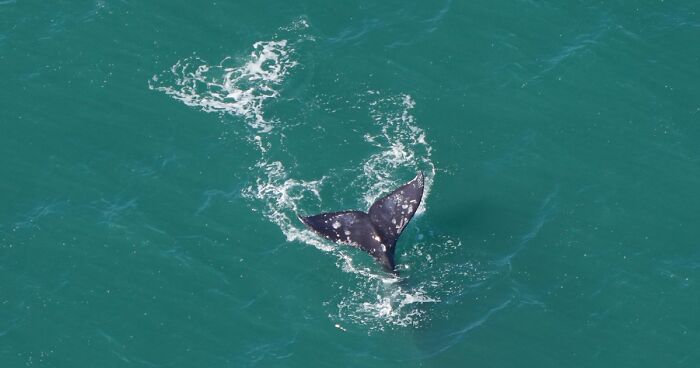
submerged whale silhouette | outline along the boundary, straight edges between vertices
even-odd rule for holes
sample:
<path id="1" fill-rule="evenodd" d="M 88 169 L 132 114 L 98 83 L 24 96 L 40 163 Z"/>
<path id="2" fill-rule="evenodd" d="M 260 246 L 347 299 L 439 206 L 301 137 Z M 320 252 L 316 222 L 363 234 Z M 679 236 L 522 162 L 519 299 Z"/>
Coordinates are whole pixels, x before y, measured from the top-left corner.
<path id="1" fill-rule="evenodd" d="M 389 194 L 375 201 L 370 207 L 367 213 L 360 211 L 347 211 L 326 213 L 305 217 L 297 215 L 302 222 L 317 233 L 326 238 L 337 243 L 346 244 L 359 248 L 367 252 L 378 260 L 386 271 L 396 274 L 394 255 L 397 241 L 402 232 L 417 210 L 421 202 L 424 189 L 424 176 L 420 171 L 414 179 L 398 188 Z"/>

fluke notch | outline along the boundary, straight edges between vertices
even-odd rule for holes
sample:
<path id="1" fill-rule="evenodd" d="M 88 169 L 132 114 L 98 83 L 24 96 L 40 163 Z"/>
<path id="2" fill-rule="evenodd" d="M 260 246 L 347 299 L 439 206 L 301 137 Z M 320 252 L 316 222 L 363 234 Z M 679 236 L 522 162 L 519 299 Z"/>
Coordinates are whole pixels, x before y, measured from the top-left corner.
<path id="1" fill-rule="evenodd" d="M 376 200 L 370 207 L 367 213 L 360 211 L 348 211 L 324 213 L 308 217 L 298 216 L 302 222 L 317 233 L 326 238 L 337 243 L 346 244 L 359 248 L 367 252 L 378 260 L 386 271 L 396 273 L 394 257 L 396 244 L 402 232 L 417 210 L 421 202 L 424 189 L 424 176 L 420 171 L 414 179 L 398 188 L 389 194 Z"/>

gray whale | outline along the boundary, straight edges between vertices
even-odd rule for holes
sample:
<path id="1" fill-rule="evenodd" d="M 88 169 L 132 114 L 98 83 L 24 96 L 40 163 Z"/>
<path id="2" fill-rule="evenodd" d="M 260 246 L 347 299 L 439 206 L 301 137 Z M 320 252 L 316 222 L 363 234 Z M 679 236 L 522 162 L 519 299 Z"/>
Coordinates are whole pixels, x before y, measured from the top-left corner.
<path id="1" fill-rule="evenodd" d="M 362 249 L 377 259 L 386 271 L 396 274 L 394 257 L 396 245 L 399 237 L 417 210 L 421 202 L 424 190 L 424 175 L 420 171 L 414 179 L 375 201 L 366 213 L 361 211 L 347 211 L 323 213 L 306 217 L 297 215 L 304 224 L 323 237 L 336 243 L 347 244 Z"/>

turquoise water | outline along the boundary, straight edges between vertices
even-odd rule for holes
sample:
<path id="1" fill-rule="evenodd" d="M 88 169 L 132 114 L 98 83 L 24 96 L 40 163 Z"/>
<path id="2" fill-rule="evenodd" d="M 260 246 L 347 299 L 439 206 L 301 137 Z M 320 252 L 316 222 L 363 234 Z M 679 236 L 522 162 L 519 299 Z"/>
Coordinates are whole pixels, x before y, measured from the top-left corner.
<path id="1" fill-rule="evenodd" d="M 586 2 L 525 1 L 345 2 L 252 2 L 37 1 L 0 0 L 0 251 L 0 366 L 6 367 L 697 367 L 700 360 L 700 251 L 698 219 L 700 208 L 700 10 L 696 1 Z M 399 240 L 397 257 L 403 280 L 394 280 L 363 252 L 321 240 L 304 228 L 294 215 L 344 209 L 365 209 L 377 197 L 412 178 L 419 169 L 427 175 L 425 203 Z"/>

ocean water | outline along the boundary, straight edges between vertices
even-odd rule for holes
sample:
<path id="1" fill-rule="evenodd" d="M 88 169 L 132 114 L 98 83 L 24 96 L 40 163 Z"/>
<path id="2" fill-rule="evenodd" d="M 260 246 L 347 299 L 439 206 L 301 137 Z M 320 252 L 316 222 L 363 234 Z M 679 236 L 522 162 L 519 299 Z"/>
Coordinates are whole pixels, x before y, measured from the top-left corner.
<path id="1" fill-rule="evenodd" d="M 152 2 L 125 0 L 56 1 L 0 0 L 0 349 L 0 367 L 697 367 L 700 363 L 700 16 L 698 1 L 383 1 Z M 390 277 L 364 252 L 325 241 L 304 228 L 295 215 L 346 209 L 366 209 L 375 199 L 422 171 L 427 175 L 425 202 L 397 244 L 401 280 Z"/>

